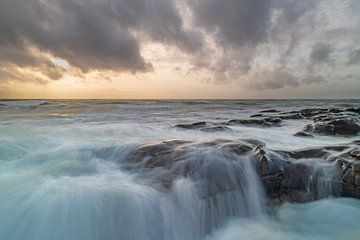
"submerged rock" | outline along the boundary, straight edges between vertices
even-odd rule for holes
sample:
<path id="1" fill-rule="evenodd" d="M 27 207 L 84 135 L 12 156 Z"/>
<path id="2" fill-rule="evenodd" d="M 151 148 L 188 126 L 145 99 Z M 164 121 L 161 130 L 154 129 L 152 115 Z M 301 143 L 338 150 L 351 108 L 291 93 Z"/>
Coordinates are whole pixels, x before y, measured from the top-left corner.
<path id="1" fill-rule="evenodd" d="M 245 119 L 233 119 L 229 121 L 229 124 L 235 124 L 251 126 L 272 127 L 270 126 L 280 126 L 281 121 L 282 122 L 280 118 L 274 117 L 257 118 L 253 117 L 255 118 Z"/>
<path id="2" fill-rule="evenodd" d="M 202 121 L 200 122 L 196 122 L 180 124 L 175 125 L 176 128 L 189 129 L 195 130 L 193 129 L 210 132 L 217 131 L 226 131 L 231 130 L 230 128 L 222 124 L 212 124 Z"/>
<path id="3" fill-rule="evenodd" d="M 305 131 L 300 131 L 296 133 L 295 132 L 294 136 L 305 137 L 312 137 L 314 136 L 310 133 Z"/>
<path id="4" fill-rule="evenodd" d="M 259 112 L 261 113 L 277 113 L 281 111 L 274 109 L 267 109 L 269 110 L 263 110 Z"/>
<path id="5" fill-rule="evenodd" d="M 196 129 L 201 128 L 207 125 L 207 123 L 203 121 L 199 122 L 194 122 L 190 123 L 178 124 L 174 126 L 178 128 L 191 129 Z"/>
<path id="6" fill-rule="evenodd" d="M 275 116 L 277 117 L 284 120 L 291 120 L 302 119 L 304 118 L 301 114 L 297 113 L 293 114 L 291 114 L 277 115 Z"/>

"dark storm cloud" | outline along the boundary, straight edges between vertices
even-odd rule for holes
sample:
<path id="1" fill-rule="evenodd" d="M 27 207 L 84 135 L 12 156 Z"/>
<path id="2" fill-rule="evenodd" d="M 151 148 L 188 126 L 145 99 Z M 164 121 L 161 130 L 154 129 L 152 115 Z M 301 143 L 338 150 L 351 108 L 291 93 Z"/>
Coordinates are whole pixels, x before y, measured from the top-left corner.
<path id="1" fill-rule="evenodd" d="M 189 0 L 190 4 L 194 12 L 194 17 L 197 25 L 198 25 L 210 32 L 214 32 L 216 39 L 220 44 L 238 47 L 239 46 L 256 44 L 264 41 L 267 36 L 267 31 L 270 20 L 271 0 L 225 0 L 221 1 L 215 0 Z"/>
<path id="2" fill-rule="evenodd" d="M 40 58 L 28 49 L 33 47 L 66 60 L 73 66 L 78 68 L 85 72 L 91 69 L 100 69 L 120 71 L 146 71 L 151 69 L 151 63 L 146 62 L 141 55 L 140 48 L 140 41 L 136 36 L 137 32 L 152 40 L 175 46 L 186 52 L 194 52 L 202 48 L 203 35 L 193 31 L 186 31 L 183 26 L 183 22 L 178 10 L 172 0 L 104 0 L 100 1 L 90 0 L 77 1 L 73 0 L 50 0 L 46 1 L 36 0 L 5 0 L 0 2 L 0 64 L 14 64 L 22 67 L 26 66 L 35 67 L 46 64 L 52 67 L 48 60 Z M 47 71 L 46 75 L 52 78 L 57 78 L 53 71 Z"/>
<path id="3" fill-rule="evenodd" d="M 290 86 L 297 86 L 301 84 L 319 83 L 320 78 L 316 76 L 306 76 L 306 81 L 301 81 L 304 77 L 297 74 L 292 74 L 287 65 L 292 59 L 294 51 L 298 48 L 307 32 L 311 31 L 317 16 L 317 8 L 320 1 L 312 0 L 306 0 L 302 1 L 292 0 L 225 0 L 221 1 L 215 0 L 189 0 L 188 3 L 192 11 L 195 25 L 205 30 L 208 35 L 213 35 L 218 48 L 222 50 L 219 56 L 215 56 L 205 59 L 210 59 L 207 65 L 202 58 L 202 66 L 206 66 L 213 74 L 212 79 L 216 82 L 228 82 L 232 80 L 257 77 L 261 79 L 249 85 L 256 89 L 275 89 Z M 324 43 L 319 43 L 314 46 L 309 62 L 313 64 L 330 63 L 331 45 Z M 278 49 L 280 58 L 272 61 L 274 65 L 267 69 L 260 64 L 256 64 L 256 57 L 263 52 L 258 49 L 266 45 L 270 53 L 264 55 L 269 56 L 274 49 Z M 302 64 L 301 68 L 306 72 L 307 64 Z M 267 73 L 267 80 L 259 75 Z"/>

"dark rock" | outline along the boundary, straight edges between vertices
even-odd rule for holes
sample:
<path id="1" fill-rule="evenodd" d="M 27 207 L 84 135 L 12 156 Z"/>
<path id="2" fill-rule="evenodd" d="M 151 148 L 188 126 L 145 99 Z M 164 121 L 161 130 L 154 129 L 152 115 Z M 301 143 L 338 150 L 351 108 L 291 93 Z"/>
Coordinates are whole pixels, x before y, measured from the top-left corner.
<path id="1" fill-rule="evenodd" d="M 284 120 L 291 120 L 302 119 L 304 118 L 301 114 L 297 113 L 294 114 L 280 115 L 275 116 Z"/>
<path id="2" fill-rule="evenodd" d="M 330 135 L 357 135 L 360 131 L 360 123 L 358 119 L 356 118 L 348 117 L 350 118 L 340 119 L 323 118 L 315 122 L 315 132 L 318 133 Z"/>
<path id="3" fill-rule="evenodd" d="M 351 151 L 350 154 L 351 156 L 359 160 L 360 160 L 360 149 L 355 149 Z"/>
<path id="4" fill-rule="evenodd" d="M 315 130 L 315 126 L 312 124 L 306 124 L 303 129 L 303 131 L 311 133 L 312 132 Z"/>
<path id="5" fill-rule="evenodd" d="M 253 114 L 255 115 L 250 115 L 250 117 L 262 117 L 264 115 L 262 114 Z"/>
<path id="6" fill-rule="evenodd" d="M 269 110 L 263 110 L 259 112 L 261 113 L 277 113 L 281 111 L 274 109 L 267 109 Z"/>
<path id="7" fill-rule="evenodd" d="M 310 170 L 308 166 L 303 164 L 295 164 L 291 163 L 285 168 L 284 173 L 284 178 L 283 183 L 286 187 L 288 191 L 291 190 L 306 190 L 308 183 L 310 174 Z"/>
<path id="8" fill-rule="evenodd" d="M 360 107 L 358 108 L 348 108 L 345 110 L 349 112 L 353 112 L 359 114 L 360 114 Z"/>
<path id="9" fill-rule="evenodd" d="M 359 187 L 360 187 L 360 173 L 356 175 L 355 178 L 355 185 Z"/>
<path id="10" fill-rule="evenodd" d="M 257 126 L 267 127 L 276 126 L 280 126 L 281 120 L 280 118 L 272 117 L 267 117 L 265 118 L 259 118 L 241 119 L 233 119 L 229 121 L 229 124 L 237 124 L 242 125 Z"/>
<path id="11" fill-rule="evenodd" d="M 330 154 L 326 149 L 322 148 L 304 148 L 306 149 L 296 150 L 289 153 L 292 158 L 297 159 L 301 159 L 318 158 L 325 158 L 329 156 Z"/>
<path id="12" fill-rule="evenodd" d="M 204 122 L 192 122 L 194 123 L 189 123 L 179 124 L 175 125 L 176 128 L 189 129 L 194 130 L 198 130 L 210 132 L 221 131 L 227 131 L 231 130 L 230 128 L 222 124 L 211 124 Z"/>
<path id="13" fill-rule="evenodd" d="M 264 119 L 266 122 L 273 124 L 279 124 L 283 121 L 279 118 L 277 117 L 268 117 Z"/>
<path id="14" fill-rule="evenodd" d="M 200 122 L 194 122 L 190 123 L 178 124 L 174 126 L 178 128 L 191 129 L 195 129 L 200 128 L 206 126 L 206 122 L 202 121 Z"/>
<path id="15" fill-rule="evenodd" d="M 240 190 L 246 186 L 246 175 L 244 171 L 248 160 L 252 164 L 264 186 L 271 203 L 281 203 L 285 201 L 296 202 L 304 202 L 319 199 L 327 196 L 340 194 L 345 197 L 353 197 L 360 198 L 360 161 L 357 157 L 358 149 L 353 143 L 343 145 L 309 148 L 291 151 L 276 151 L 266 148 L 264 143 L 259 141 L 246 139 L 239 141 L 218 139 L 209 141 L 199 142 L 173 140 L 153 143 L 140 146 L 126 158 L 124 163 L 128 171 L 143 169 L 141 176 L 153 176 L 150 183 L 166 191 L 172 186 L 172 182 L 179 177 L 188 177 L 194 180 L 201 193 L 201 197 L 206 199 L 211 198 L 219 193 Z M 333 164 L 334 175 L 332 180 L 326 180 L 326 184 L 334 187 L 323 194 L 318 182 L 324 174 L 321 169 L 314 168 L 314 164 L 307 164 L 308 159 L 326 161 Z"/>
<path id="16" fill-rule="evenodd" d="M 207 131 L 211 132 L 216 131 L 227 131 L 232 130 L 228 127 L 223 125 L 209 125 L 211 126 L 207 126 L 199 129 L 202 131 Z"/>
<path id="17" fill-rule="evenodd" d="M 305 137 L 313 137 L 313 135 L 311 133 L 303 131 L 300 131 L 296 133 L 295 132 L 294 136 Z"/>
<path id="18" fill-rule="evenodd" d="M 328 112 L 328 109 L 324 108 L 312 108 L 308 109 L 304 109 L 300 110 L 299 114 L 300 113 L 303 116 L 307 118 L 311 117 L 324 113 Z"/>

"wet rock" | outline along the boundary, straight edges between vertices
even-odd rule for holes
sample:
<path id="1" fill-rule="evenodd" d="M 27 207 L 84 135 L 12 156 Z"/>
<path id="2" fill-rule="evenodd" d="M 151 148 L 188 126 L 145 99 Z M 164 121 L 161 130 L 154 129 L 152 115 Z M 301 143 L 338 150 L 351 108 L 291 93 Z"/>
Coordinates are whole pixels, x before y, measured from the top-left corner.
<path id="1" fill-rule="evenodd" d="M 360 160 L 360 150 L 359 149 L 355 149 L 351 151 L 350 154 L 351 156 L 359 160 Z"/>
<path id="2" fill-rule="evenodd" d="M 263 117 L 263 114 L 253 114 L 255 115 L 250 115 L 250 117 Z"/>
<path id="3" fill-rule="evenodd" d="M 266 155 L 266 153 L 262 146 L 257 146 L 253 149 L 254 155 L 255 157 L 256 155 L 257 163 L 257 171 L 260 176 L 264 176 L 268 174 L 269 174 L 269 165 L 268 167 L 269 162 L 268 158 Z"/>
<path id="4" fill-rule="evenodd" d="M 284 178 L 283 183 L 285 187 L 286 185 L 287 190 L 304 190 L 307 188 L 310 174 L 310 170 L 308 166 L 303 164 L 296 164 L 290 163 L 286 168 L 284 171 Z"/>
<path id="5" fill-rule="evenodd" d="M 303 127 L 303 131 L 311 133 L 312 132 L 315 130 L 315 126 L 312 124 L 307 124 Z"/>
<path id="6" fill-rule="evenodd" d="M 140 146 L 135 151 L 129 155 L 125 161 L 128 170 L 137 169 L 143 169 L 142 176 L 153 176 L 151 183 L 166 191 L 171 187 L 174 180 L 180 177 L 188 177 L 194 180 L 201 193 L 201 198 L 212 198 L 219 193 L 240 190 L 244 187 L 247 180 L 245 172 L 247 161 L 253 166 L 267 193 L 271 203 L 288 201 L 293 202 L 303 202 L 315 200 L 332 194 L 337 195 L 338 191 L 329 190 L 326 194 L 319 194 L 320 190 L 317 182 L 325 173 L 314 169 L 312 164 L 306 164 L 307 159 L 314 161 L 327 161 L 334 164 L 335 175 L 332 180 L 326 180 L 326 184 L 337 186 L 343 197 L 355 197 L 360 198 L 360 162 L 357 158 L 357 142 L 349 144 L 302 149 L 291 151 L 269 150 L 262 141 L 246 139 L 236 141 L 219 139 L 209 141 L 197 142 L 176 140 L 157 142 Z"/>
<path id="7" fill-rule="evenodd" d="M 297 113 L 294 114 L 280 115 L 275 116 L 277 117 L 284 120 L 291 120 L 302 119 L 304 118 L 301 114 Z"/>
<path id="8" fill-rule="evenodd" d="M 190 123 L 178 124 L 174 126 L 177 128 L 188 129 L 195 130 L 199 130 L 209 132 L 223 131 L 227 131 L 231 130 L 230 128 L 224 125 L 220 124 L 214 124 L 203 122 L 192 122 L 194 123 Z"/>
<path id="9" fill-rule="evenodd" d="M 279 124 L 283 121 L 279 118 L 277 117 L 268 117 L 264 119 L 265 121 L 274 125 Z"/>
<path id="10" fill-rule="evenodd" d="M 359 114 L 360 114 L 360 107 L 358 108 L 348 108 L 345 110 L 349 112 L 353 112 Z"/>
<path id="11" fill-rule="evenodd" d="M 351 168 L 353 173 L 360 173 L 360 162 L 356 162 L 352 164 Z"/>
<path id="12" fill-rule="evenodd" d="M 324 148 L 304 148 L 306 149 L 296 150 L 289 153 L 292 158 L 296 159 L 300 159 L 319 158 L 325 158 L 329 156 L 331 154 Z"/>
<path id="13" fill-rule="evenodd" d="M 178 124 L 174 126 L 178 128 L 191 129 L 196 129 L 206 126 L 206 122 L 202 121 L 200 122 L 194 122 L 190 123 Z"/>
<path id="14" fill-rule="evenodd" d="M 356 186 L 360 186 L 360 173 L 356 175 L 355 178 L 355 184 Z"/>
<path id="15" fill-rule="evenodd" d="M 348 185 L 354 185 L 355 181 L 355 177 L 353 173 L 349 168 L 348 171 L 346 171 L 342 178 L 343 182 Z"/>
<path id="16" fill-rule="evenodd" d="M 280 126 L 281 120 L 280 118 L 272 117 L 267 117 L 265 118 L 259 118 L 241 119 L 233 119 L 229 121 L 229 124 L 235 124 L 251 126 L 258 126 L 267 127 L 276 126 Z"/>
<path id="17" fill-rule="evenodd" d="M 295 132 L 294 136 L 305 137 L 312 137 L 314 136 L 310 133 L 305 131 L 300 131 L 296 133 Z"/>
<path id="18" fill-rule="evenodd" d="M 360 123 L 358 119 L 356 118 L 348 117 L 350 118 L 338 119 L 324 118 L 320 119 L 315 122 L 315 132 L 318 133 L 330 135 L 357 135 L 360 131 Z"/>
<path id="19" fill-rule="evenodd" d="M 223 125 L 212 125 L 208 126 L 205 127 L 199 129 L 201 130 L 204 131 L 212 132 L 215 131 L 227 131 L 232 130 L 228 127 Z"/>
<path id="20" fill-rule="evenodd" d="M 268 110 L 263 110 L 259 112 L 261 113 L 277 113 L 281 111 L 274 109 L 266 109 Z"/>
<path id="21" fill-rule="evenodd" d="M 311 117 L 324 113 L 328 112 L 328 109 L 324 108 L 311 108 L 307 109 L 303 109 L 298 112 L 303 116 L 307 118 Z"/>

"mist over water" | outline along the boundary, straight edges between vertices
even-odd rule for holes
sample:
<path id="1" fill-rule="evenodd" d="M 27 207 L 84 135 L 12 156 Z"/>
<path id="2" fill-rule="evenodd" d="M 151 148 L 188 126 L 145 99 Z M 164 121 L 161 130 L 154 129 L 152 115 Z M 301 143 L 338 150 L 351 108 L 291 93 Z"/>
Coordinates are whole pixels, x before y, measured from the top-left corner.
<path id="1" fill-rule="evenodd" d="M 321 146 L 359 140 L 359 137 L 319 136 L 312 138 L 301 138 L 292 136 L 309 120 L 288 120 L 281 127 L 263 128 L 230 125 L 231 131 L 207 132 L 173 128 L 175 124 L 196 121 L 220 122 L 251 115 L 261 110 L 272 108 L 290 111 L 306 107 L 320 107 L 324 105 L 338 107 L 351 107 L 359 105 L 359 101 L 295 101 L 11 101 L 2 101 L 0 107 L 0 239 L 13 240 L 145 240 L 215 240 L 276 239 L 285 240 L 312 239 L 316 240 L 337 239 L 355 240 L 360 238 L 360 200 L 330 197 L 323 200 L 302 204 L 285 204 L 278 207 L 270 214 L 266 208 L 267 201 L 263 187 L 250 160 L 222 152 L 211 147 L 194 147 L 186 153 L 184 161 L 188 159 L 195 160 L 192 169 L 196 173 L 188 177 L 177 177 L 169 189 L 162 188 L 153 180 L 164 172 L 160 169 L 146 171 L 140 167 L 128 169 L 125 158 L 140 145 L 158 141 L 177 139 L 193 141 L 206 141 L 216 139 L 236 140 L 249 138 L 264 141 L 269 149 L 290 150 L 312 146 Z M 308 163 L 312 165 L 313 178 L 309 189 L 315 188 L 320 197 L 336 194 L 336 187 L 328 183 L 335 173 L 331 164 L 314 160 Z"/>

